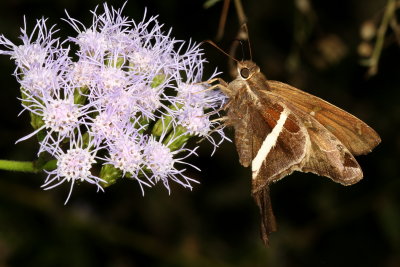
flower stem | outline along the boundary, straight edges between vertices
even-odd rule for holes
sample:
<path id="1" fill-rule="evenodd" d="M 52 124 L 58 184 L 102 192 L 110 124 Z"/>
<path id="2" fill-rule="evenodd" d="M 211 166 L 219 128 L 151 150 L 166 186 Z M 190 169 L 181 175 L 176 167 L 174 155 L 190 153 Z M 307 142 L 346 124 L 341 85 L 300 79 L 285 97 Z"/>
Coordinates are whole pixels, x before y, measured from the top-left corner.
<path id="1" fill-rule="evenodd" d="M 40 170 L 36 169 L 33 162 L 29 161 L 20 161 L 4 160 L 0 160 L 0 170 L 16 171 L 23 172 L 36 173 Z"/>

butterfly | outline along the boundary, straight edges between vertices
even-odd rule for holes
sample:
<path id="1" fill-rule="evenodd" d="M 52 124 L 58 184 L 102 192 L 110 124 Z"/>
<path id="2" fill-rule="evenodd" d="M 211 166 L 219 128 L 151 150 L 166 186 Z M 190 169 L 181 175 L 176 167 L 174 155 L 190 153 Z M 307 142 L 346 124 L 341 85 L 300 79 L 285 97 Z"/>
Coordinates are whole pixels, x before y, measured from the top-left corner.
<path id="1" fill-rule="evenodd" d="M 270 200 L 270 185 L 295 171 L 308 172 L 327 177 L 343 185 L 353 185 L 362 179 L 363 175 L 362 171 L 354 156 L 366 154 L 379 144 L 381 140 L 378 134 L 364 122 L 347 112 L 319 98 L 287 84 L 278 81 L 268 80 L 257 65 L 251 60 L 241 61 L 235 60 L 237 73 L 236 79 L 229 83 L 219 78 L 210 81 L 219 81 L 213 88 L 217 87 L 229 98 L 224 108 L 226 112 L 225 125 L 234 127 L 234 140 L 239 157 L 240 164 L 246 167 L 252 166 L 252 186 L 251 193 L 260 210 L 261 218 L 261 236 L 264 244 L 268 246 L 268 237 L 270 233 L 276 231 L 277 227 Z"/>

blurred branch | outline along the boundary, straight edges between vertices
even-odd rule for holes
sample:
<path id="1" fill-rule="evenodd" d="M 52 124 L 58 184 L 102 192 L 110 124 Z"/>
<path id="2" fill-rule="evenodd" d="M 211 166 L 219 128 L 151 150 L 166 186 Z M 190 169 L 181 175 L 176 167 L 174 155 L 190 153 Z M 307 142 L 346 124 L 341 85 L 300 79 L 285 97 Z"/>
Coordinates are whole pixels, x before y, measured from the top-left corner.
<path id="1" fill-rule="evenodd" d="M 293 42 L 290 54 L 288 56 L 286 61 L 286 65 L 288 70 L 293 73 L 297 71 L 300 65 L 300 57 L 301 51 L 303 47 L 310 38 L 310 37 L 313 32 L 318 19 L 310 1 L 308 0 L 295 0 L 295 8 L 293 28 Z"/>
<path id="2" fill-rule="evenodd" d="M 224 32 L 227 18 L 228 10 L 229 10 L 230 0 L 224 0 L 223 8 L 221 14 L 219 23 L 218 30 L 216 37 L 217 42 L 218 41 L 222 39 Z M 245 14 L 241 0 L 234 0 L 235 7 L 237 14 L 239 22 L 239 25 L 243 25 L 247 22 L 247 18 Z"/>
<path id="3" fill-rule="evenodd" d="M 396 40 L 397 44 L 400 45 L 400 29 L 396 16 L 393 16 L 391 20 L 390 21 L 390 26 L 394 33 Z"/>
<path id="4" fill-rule="evenodd" d="M 382 51 L 386 33 L 389 24 L 392 20 L 393 16 L 395 15 L 396 5 L 396 1 L 394 0 L 388 0 L 387 4 L 386 5 L 384 16 L 383 15 L 382 21 L 378 29 L 377 36 L 374 48 L 371 57 L 364 62 L 365 65 L 369 67 L 367 74 L 368 76 L 372 76 L 376 74 L 378 70 L 378 64 Z"/>
<path id="5" fill-rule="evenodd" d="M 242 25 L 246 23 L 247 22 L 247 18 L 244 11 L 243 6 L 241 2 L 241 0 L 234 0 L 235 5 L 239 21 L 239 24 Z"/>
<path id="6" fill-rule="evenodd" d="M 223 7 L 220 18 L 217 35 L 216 36 L 216 40 L 218 41 L 222 39 L 224 32 L 227 16 L 229 8 L 230 2 L 230 0 L 225 0 L 223 6 Z"/>

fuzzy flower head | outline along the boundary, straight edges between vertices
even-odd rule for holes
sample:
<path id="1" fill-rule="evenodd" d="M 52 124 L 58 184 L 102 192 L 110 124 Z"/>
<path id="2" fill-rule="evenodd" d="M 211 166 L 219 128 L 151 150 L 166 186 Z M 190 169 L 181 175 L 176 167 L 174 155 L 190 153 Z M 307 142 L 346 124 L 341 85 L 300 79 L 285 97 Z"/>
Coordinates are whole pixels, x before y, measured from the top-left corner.
<path id="1" fill-rule="evenodd" d="M 103 189 L 99 182 L 105 182 L 105 181 L 91 173 L 92 166 L 96 161 L 96 155 L 97 149 L 93 149 L 89 147 L 84 148 L 81 139 L 76 142 L 70 143 L 70 147 L 65 151 L 59 147 L 55 149 L 52 147 L 46 147 L 45 150 L 55 156 L 57 162 L 57 166 L 55 170 L 48 172 L 48 175 L 42 187 L 46 190 L 51 189 L 65 183 L 70 183 L 70 190 L 65 203 L 67 203 L 71 195 L 73 187 L 76 182 L 85 182 L 96 185 L 98 191 Z"/>
<path id="2" fill-rule="evenodd" d="M 109 44 L 106 35 L 100 32 L 90 29 L 86 30 L 86 31 L 79 33 L 78 37 L 76 39 L 76 43 L 79 44 L 82 49 L 88 51 L 89 53 L 92 52 L 104 53 L 109 48 Z"/>
<path id="3" fill-rule="evenodd" d="M 186 128 L 190 134 L 202 136 L 206 136 L 210 130 L 211 128 L 211 123 L 208 117 L 204 114 L 204 110 L 202 108 L 189 106 L 179 110 L 180 112 L 178 115 L 178 123 Z"/>
<path id="4" fill-rule="evenodd" d="M 173 168 L 174 162 L 173 156 L 169 148 L 163 144 L 153 140 L 150 140 L 147 144 L 144 151 L 146 161 L 147 165 L 152 171 L 156 180 L 158 180 L 163 177 L 166 177 L 172 168 Z"/>
<path id="5" fill-rule="evenodd" d="M 48 127 L 61 135 L 66 135 L 78 126 L 79 122 L 80 111 L 78 106 L 74 103 L 65 99 L 61 99 L 59 100 L 55 100 L 49 103 L 45 108 L 43 115 L 43 119 L 47 129 Z"/>
<path id="6" fill-rule="evenodd" d="M 18 142 L 25 140 L 44 130 L 46 131 L 46 135 L 42 137 L 38 154 L 44 151 L 46 146 L 58 147 L 61 141 L 68 139 L 72 141 L 78 138 L 81 138 L 81 130 L 88 128 L 91 110 L 90 109 L 90 105 L 82 105 L 74 103 L 74 96 L 72 91 L 64 91 L 62 97 L 58 92 L 52 96 L 46 95 L 43 91 L 40 95 L 41 97 L 29 95 L 29 92 L 23 92 L 24 97 L 23 102 L 24 109 L 30 111 L 32 120 L 31 123 L 35 127 L 35 131 L 28 135 L 18 140 Z"/>
<path id="7" fill-rule="evenodd" d="M 45 63 L 47 59 L 56 57 L 56 55 L 59 51 L 59 41 L 57 38 L 53 38 L 53 34 L 57 31 L 52 27 L 48 28 L 46 24 L 46 19 L 39 19 L 37 22 L 31 34 L 28 36 L 26 21 L 24 26 L 21 30 L 22 34 L 19 39 L 24 43 L 20 45 L 16 45 L 2 35 L 0 35 L 0 44 L 4 46 L 7 50 L 0 50 L 0 54 L 9 55 L 13 59 L 14 59 L 17 66 L 16 72 L 23 72 L 32 68 L 41 66 Z"/>
<path id="8" fill-rule="evenodd" d="M 29 44 L 21 45 L 15 48 L 15 53 L 12 57 L 16 59 L 17 61 L 17 65 L 18 65 L 22 68 L 29 69 L 27 70 L 34 68 L 32 67 L 40 66 L 44 63 L 48 54 L 48 50 L 35 43 L 31 44 Z"/>
<path id="9" fill-rule="evenodd" d="M 127 132 L 123 133 L 116 137 L 112 140 L 108 140 L 109 153 L 109 157 L 107 161 L 108 164 L 111 164 L 122 171 L 124 175 L 127 174 L 138 179 L 138 175 L 142 170 L 144 163 L 142 149 L 143 151 L 143 145 L 145 138 L 144 136 L 137 133 L 134 129 L 130 129 L 131 133 L 129 135 Z"/>
<path id="10" fill-rule="evenodd" d="M 143 158 L 141 152 L 142 149 L 139 143 L 134 140 L 127 138 L 129 140 L 121 141 L 124 139 L 118 139 L 111 144 L 109 149 L 110 155 L 110 162 L 113 162 L 114 167 L 121 169 L 124 173 L 136 174 L 140 169 L 143 162 Z"/>
<path id="11" fill-rule="evenodd" d="M 45 92 L 50 92 L 59 87 L 58 82 L 59 84 L 59 80 L 56 70 L 40 67 L 38 68 L 34 68 L 30 69 L 25 72 L 24 76 L 20 82 L 22 87 L 28 91 L 33 95 L 37 96 Z"/>
<path id="12" fill-rule="evenodd" d="M 144 146 L 143 150 L 143 154 L 146 167 L 150 170 L 152 174 L 146 176 L 152 183 L 156 183 L 161 181 L 170 193 L 170 187 L 169 182 L 173 181 L 187 188 L 192 189 L 191 183 L 197 183 L 199 182 L 188 177 L 183 174 L 184 170 L 178 170 L 175 165 L 179 164 L 188 165 L 197 169 L 196 167 L 185 162 L 183 160 L 192 154 L 195 154 L 195 150 L 190 150 L 183 148 L 173 151 L 168 147 L 169 143 L 165 144 L 159 140 L 158 141 L 151 137 Z M 186 155 L 178 159 L 176 155 L 182 153 L 183 155 L 186 151 Z M 171 143 L 175 140 L 171 140 L 170 143 Z"/>
<path id="13" fill-rule="evenodd" d="M 109 92 L 113 92 L 117 90 L 121 90 L 127 86 L 128 80 L 127 75 L 124 70 L 114 67 L 106 67 L 101 70 L 100 69 L 99 78 L 99 82 L 97 86 L 103 90 L 101 91 Z"/>
<path id="14" fill-rule="evenodd" d="M 101 112 L 94 118 L 90 126 L 91 127 L 89 132 L 93 139 L 95 143 L 99 144 L 106 140 L 114 140 L 120 136 L 120 132 L 126 126 L 123 123 L 115 113 Z"/>
<path id="15" fill-rule="evenodd" d="M 50 189 L 65 183 L 70 184 L 69 198 L 75 184 L 89 183 L 101 190 L 123 178 L 137 181 L 144 194 L 144 187 L 152 187 L 161 182 L 170 191 L 171 181 L 192 189 L 192 183 L 198 182 L 184 175 L 185 167 L 197 168 L 186 161 L 197 149 L 186 147 L 187 141 L 196 135 L 211 141 L 215 148 L 226 138 L 217 120 L 213 121 L 225 103 L 225 95 L 212 89 L 203 81 L 216 77 L 216 72 L 208 78 L 203 78 L 203 66 L 206 61 L 198 44 L 173 39 L 171 30 L 165 31 L 156 17 L 149 17 L 145 14 L 142 20 L 138 22 L 122 15 L 122 9 L 115 9 L 104 3 L 102 13 L 99 7 L 92 11 L 92 23 L 87 26 L 68 15 L 65 20 L 77 33 L 62 40 L 54 37 L 55 27 L 47 27 L 45 19 L 38 20 L 30 35 L 26 26 L 22 29 L 22 44 L 16 45 L 0 34 L 0 54 L 9 55 L 16 63 L 16 76 L 21 88 L 23 110 L 30 114 L 33 131 L 18 141 L 24 140 L 36 135 L 39 141 L 38 162 L 44 162 L 51 156 L 57 163 L 53 170 L 49 170 L 43 188 Z M 212 136 L 210 132 L 215 132 L 219 140 Z"/>
<path id="16" fill-rule="evenodd" d="M 75 63 L 73 63 L 71 70 L 69 73 L 69 79 L 74 83 L 76 87 L 91 87 L 95 81 L 95 79 L 94 79 L 99 71 L 100 71 L 100 67 L 82 60 Z"/>

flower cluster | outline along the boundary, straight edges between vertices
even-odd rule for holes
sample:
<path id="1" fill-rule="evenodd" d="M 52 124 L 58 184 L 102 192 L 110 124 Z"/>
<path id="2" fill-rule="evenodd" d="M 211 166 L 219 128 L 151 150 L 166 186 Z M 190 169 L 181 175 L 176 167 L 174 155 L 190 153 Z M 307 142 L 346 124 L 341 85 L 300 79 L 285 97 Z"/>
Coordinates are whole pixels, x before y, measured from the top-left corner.
<path id="1" fill-rule="evenodd" d="M 16 45 L 2 35 L 0 36 L 1 54 L 9 55 L 16 63 L 15 75 L 21 86 L 21 100 L 23 109 L 29 112 L 34 131 L 18 141 L 35 136 L 39 139 L 39 162 L 49 162 L 42 160 L 49 157 L 56 160 L 55 168 L 46 170 L 48 175 L 42 187 L 49 189 L 64 183 L 70 183 L 69 199 L 75 182 L 87 182 L 96 185 L 99 191 L 122 177 L 138 180 L 143 192 L 143 186 L 151 187 L 160 181 L 170 190 L 169 182 L 173 181 L 191 189 L 191 182 L 198 182 L 184 175 L 184 170 L 176 165 L 187 165 L 196 168 L 184 160 L 196 150 L 185 147 L 187 140 L 194 136 L 206 138 L 216 147 L 226 138 L 217 122 L 210 119 L 211 114 L 217 114 L 225 102 L 225 97 L 217 91 L 207 90 L 208 85 L 202 81 L 204 58 L 198 45 L 173 39 L 169 31 L 165 33 L 155 17 L 146 18 L 146 12 L 142 21 L 138 23 L 122 15 L 122 9 L 115 9 L 104 4 L 102 13 L 98 14 L 97 7 L 93 12 L 92 26 L 87 27 L 67 14 L 66 21 L 78 34 L 65 40 L 54 37 L 58 30 L 53 27 L 47 27 L 45 18 L 38 20 L 32 32 L 28 34 L 26 24 L 20 37 L 22 44 Z M 215 131 L 219 137 L 217 141 L 209 135 Z"/>

